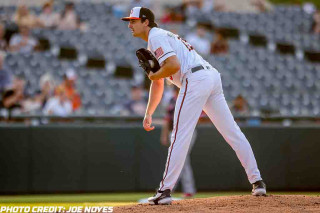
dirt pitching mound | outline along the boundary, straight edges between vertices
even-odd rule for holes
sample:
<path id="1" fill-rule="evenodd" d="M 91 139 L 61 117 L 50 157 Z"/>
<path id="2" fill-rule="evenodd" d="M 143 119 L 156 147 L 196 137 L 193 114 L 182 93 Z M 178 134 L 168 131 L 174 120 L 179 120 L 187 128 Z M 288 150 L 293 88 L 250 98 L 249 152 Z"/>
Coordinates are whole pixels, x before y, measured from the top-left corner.
<path id="1" fill-rule="evenodd" d="M 283 213 L 284 212 L 320 212 L 320 196 L 287 195 L 269 195 L 265 197 L 256 197 L 249 195 L 243 196 L 228 196 L 216 197 L 201 199 L 194 199 L 175 201 L 170 205 L 163 206 L 157 205 L 157 206 L 145 204 L 140 204 L 127 206 L 115 207 L 113 212 L 130 213 L 152 213 L 165 212 L 176 213 L 195 212 L 199 213 L 216 212 L 254 212 L 273 212 L 271 213 L 279 212 Z"/>

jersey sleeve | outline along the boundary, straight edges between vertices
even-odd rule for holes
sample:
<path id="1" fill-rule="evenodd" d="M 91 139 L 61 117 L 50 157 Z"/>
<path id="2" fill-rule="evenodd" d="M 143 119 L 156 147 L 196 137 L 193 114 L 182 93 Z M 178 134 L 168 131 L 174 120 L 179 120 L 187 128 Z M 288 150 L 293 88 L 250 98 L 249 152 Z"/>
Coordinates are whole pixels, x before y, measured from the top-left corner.
<path id="1" fill-rule="evenodd" d="M 165 60 L 171 56 L 176 55 L 176 54 L 172 48 L 168 40 L 165 36 L 157 36 L 150 39 L 150 48 L 152 52 L 155 56 L 160 64 Z"/>

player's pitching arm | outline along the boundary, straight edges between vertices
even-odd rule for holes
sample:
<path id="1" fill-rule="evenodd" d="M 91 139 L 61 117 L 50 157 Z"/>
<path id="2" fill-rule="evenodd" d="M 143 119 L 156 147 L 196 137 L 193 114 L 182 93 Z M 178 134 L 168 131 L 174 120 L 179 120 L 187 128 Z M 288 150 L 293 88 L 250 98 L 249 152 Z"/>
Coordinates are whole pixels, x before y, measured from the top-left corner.
<path id="1" fill-rule="evenodd" d="M 151 127 L 152 121 L 152 116 L 157 107 L 160 102 L 162 98 L 164 87 L 164 79 L 159 79 L 161 80 L 155 80 L 151 82 L 149 94 L 149 98 L 145 115 L 143 123 L 143 126 L 146 131 L 150 131 L 154 129 L 156 127 L 152 126 Z"/>
<path id="2" fill-rule="evenodd" d="M 154 129 L 156 127 L 152 126 L 151 127 L 152 121 L 152 116 L 162 98 L 164 87 L 164 79 L 162 78 L 168 77 L 174 74 L 180 70 L 180 64 L 177 57 L 176 56 L 172 56 L 168 58 L 161 64 L 161 67 L 159 71 L 155 73 L 151 72 L 150 71 L 149 77 L 152 81 L 150 87 L 149 98 L 145 115 L 143 122 L 143 126 L 146 131 L 150 131 Z"/>
<path id="3" fill-rule="evenodd" d="M 180 70 L 180 63 L 176 55 L 172 55 L 174 56 L 171 56 L 161 63 L 161 69 L 154 73 L 152 72 L 150 72 L 148 77 L 149 77 L 150 80 L 157 80 L 168 77 L 173 75 Z"/>

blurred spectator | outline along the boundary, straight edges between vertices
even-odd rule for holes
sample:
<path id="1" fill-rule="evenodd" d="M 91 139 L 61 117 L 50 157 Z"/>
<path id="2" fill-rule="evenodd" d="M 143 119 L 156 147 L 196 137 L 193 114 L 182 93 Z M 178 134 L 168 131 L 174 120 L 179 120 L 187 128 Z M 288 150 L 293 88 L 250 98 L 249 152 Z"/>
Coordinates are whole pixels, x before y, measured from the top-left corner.
<path id="1" fill-rule="evenodd" d="M 206 37 L 207 35 L 207 31 L 205 27 L 200 24 L 197 27 L 196 32 L 194 33 L 188 34 L 186 37 L 186 39 L 200 55 L 204 56 L 209 55 L 210 51 L 210 42 L 208 38 Z"/>
<path id="2" fill-rule="evenodd" d="M 257 11 L 260 12 L 266 12 L 270 10 L 271 10 L 272 7 L 271 4 L 264 0 L 252 0 L 251 4 L 255 7 L 256 7 Z"/>
<path id="3" fill-rule="evenodd" d="M 160 141 L 163 146 L 170 146 L 170 142 L 171 131 L 173 130 L 174 120 L 173 121 L 174 117 L 175 105 L 179 92 L 179 88 L 174 86 L 175 87 L 171 87 L 170 90 L 167 90 L 170 95 L 170 98 L 167 104 L 165 112 L 166 112 L 163 123 Z M 168 136 L 169 134 L 169 138 Z"/>
<path id="4" fill-rule="evenodd" d="M 211 2 L 212 2 L 214 12 L 215 11 L 222 11 L 220 12 L 226 11 L 226 7 L 225 2 L 219 2 L 216 0 L 213 1 L 213 0 L 212 1 L 208 0 L 204 0 L 205 3 L 203 4 L 202 9 L 205 12 L 212 12 L 212 10 L 210 6 L 207 5 Z M 209 10 L 205 9 L 208 7 L 211 9 Z"/>
<path id="5" fill-rule="evenodd" d="M 18 78 L 14 78 L 12 84 L 11 88 L 7 89 L 2 95 L 2 106 L 7 109 L 8 109 L 9 113 L 9 119 L 11 114 L 11 113 L 13 110 L 17 110 L 21 112 L 24 99 L 24 93 L 25 81 L 22 79 Z"/>
<path id="6" fill-rule="evenodd" d="M 160 19 L 160 22 L 165 24 L 168 23 L 176 22 L 180 22 L 184 21 L 184 17 L 182 7 L 178 6 L 179 7 L 166 6 L 164 9 L 164 10 Z"/>
<path id="7" fill-rule="evenodd" d="M 30 30 L 28 26 L 20 26 L 19 28 L 19 32 L 21 33 L 13 35 L 11 39 L 10 38 L 10 43 L 9 50 L 13 52 L 31 52 L 37 44 L 37 42 L 34 38 L 30 36 Z"/>
<path id="8" fill-rule="evenodd" d="M 74 70 L 73 69 L 69 69 L 68 71 L 67 69 L 65 76 L 64 75 L 64 80 L 58 87 L 58 89 L 65 91 L 65 94 L 72 104 L 72 110 L 74 111 L 78 110 L 81 106 L 81 100 L 80 96 L 77 91 L 75 87 L 77 76 Z"/>
<path id="9" fill-rule="evenodd" d="M 41 76 L 39 85 L 40 87 L 40 91 L 38 92 L 38 96 L 37 98 L 40 103 L 43 108 L 49 98 L 53 96 L 55 91 L 54 92 L 55 86 L 55 82 L 52 76 L 48 73 L 47 73 L 42 76 Z"/>
<path id="10" fill-rule="evenodd" d="M 320 34 L 320 10 L 318 10 L 314 13 L 313 17 L 313 21 L 312 28 L 313 33 Z"/>
<path id="11" fill-rule="evenodd" d="M 166 6 L 164 9 L 163 14 L 160 20 L 160 22 L 164 24 L 171 23 L 174 21 L 174 16 L 173 18 L 174 14 L 173 10 L 170 6 Z"/>
<path id="12" fill-rule="evenodd" d="M 12 82 L 12 76 L 11 72 L 3 67 L 3 65 L 5 58 L 5 52 L 2 52 L 1 50 L 0 55 L 0 94 L 1 94 L 11 86 Z"/>
<path id="13" fill-rule="evenodd" d="M 60 15 L 59 20 L 58 29 L 63 30 L 74 30 L 79 29 L 81 24 L 80 21 L 80 20 L 76 13 L 74 9 L 74 5 L 72 2 L 67 2 L 63 11 Z"/>
<path id="14" fill-rule="evenodd" d="M 32 15 L 26 5 L 20 5 L 17 9 L 17 10 L 13 18 L 14 21 L 17 25 L 22 26 L 20 25 L 26 26 L 30 28 L 38 27 L 42 27 L 43 25 L 39 18 L 37 18 L 33 13 Z"/>
<path id="15" fill-rule="evenodd" d="M 49 28 L 54 28 L 58 25 L 59 21 L 59 14 L 54 12 L 53 11 L 52 3 L 51 3 L 48 2 L 43 5 L 41 14 L 40 14 L 39 18 L 43 24 L 44 27 Z"/>
<path id="16" fill-rule="evenodd" d="M 5 28 L 4 24 L 0 23 L 0 51 L 6 51 L 8 47 L 7 40 L 5 38 Z"/>
<path id="17" fill-rule="evenodd" d="M 124 106 L 124 115 L 139 115 L 143 116 L 145 114 L 146 106 L 147 102 L 144 96 L 144 92 L 141 86 L 132 86 L 131 91 L 131 98 Z"/>
<path id="18" fill-rule="evenodd" d="M 195 22 L 197 21 L 195 20 L 198 14 L 201 14 L 201 1 L 199 0 L 183 0 L 183 6 L 184 10 L 185 20 L 190 23 Z"/>
<path id="19" fill-rule="evenodd" d="M 229 49 L 229 46 L 227 41 L 224 37 L 222 33 L 223 32 L 217 31 L 216 32 L 215 40 L 212 42 L 211 47 L 210 53 L 213 54 L 224 54 L 228 53 Z"/>
<path id="20" fill-rule="evenodd" d="M 68 98 L 66 92 L 63 87 L 58 87 L 56 91 L 56 92 L 55 96 L 49 99 L 45 105 L 43 111 L 44 114 L 49 115 L 66 116 L 71 114 L 72 112 L 72 104 L 70 100 Z"/>
<path id="21" fill-rule="evenodd" d="M 40 89 L 35 96 L 29 99 L 25 100 L 23 105 L 24 109 L 24 112 L 28 112 L 40 110 L 41 109 L 42 110 L 46 104 L 50 97 L 51 98 L 54 94 L 54 87 L 55 83 L 53 78 L 49 73 L 45 74 L 40 78 Z"/>
<path id="22" fill-rule="evenodd" d="M 238 115 L 248 115 L 249 113 L 249 106 L 247 101 L 242 95 L 238 95 L 233 101 L 232 105 L 231 110 Z"/>

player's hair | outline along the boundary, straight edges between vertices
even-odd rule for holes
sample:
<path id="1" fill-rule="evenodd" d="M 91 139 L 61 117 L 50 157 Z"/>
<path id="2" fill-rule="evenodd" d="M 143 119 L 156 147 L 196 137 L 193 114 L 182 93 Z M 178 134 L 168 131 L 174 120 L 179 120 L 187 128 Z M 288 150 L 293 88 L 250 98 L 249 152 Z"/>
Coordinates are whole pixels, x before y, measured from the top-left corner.
<path id="1" fill-rule="evenodd" d="M 153 22 L 151 24 L 150 22 L 148 26 L 151 28 L 156 27 L 158 27 L 157 23 Z"/>
<path id="2" fill-rule="evenodd" d="M 158 27 L 157 23 L 153 22 L 151 22 L 148 18 L 149 24 L 147 25 L 151 28 L 156 27 Z M 142 23 L 146 21 L 148 19 L 146 18 L 141 18 L 141 21 Z"/>

